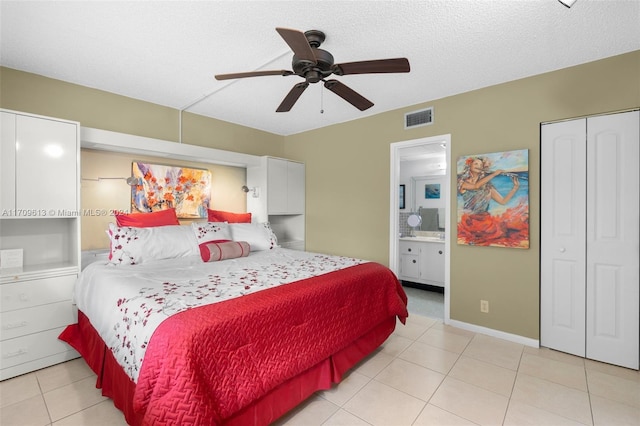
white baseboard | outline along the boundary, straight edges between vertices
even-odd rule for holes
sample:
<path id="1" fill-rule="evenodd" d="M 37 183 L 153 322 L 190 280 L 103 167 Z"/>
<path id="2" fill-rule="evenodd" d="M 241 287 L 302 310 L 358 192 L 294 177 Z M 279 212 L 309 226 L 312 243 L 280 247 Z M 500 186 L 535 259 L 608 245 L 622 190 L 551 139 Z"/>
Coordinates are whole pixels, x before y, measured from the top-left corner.
<path id="1" fill-rule="evenodd" d="M 540 347 L 539 340 L 535 339 L 527 338 L 523 336 L 513 334 L 489 328 L 450 319 L 447 324 L 455 327 L 474 332 L 487 335 L 527 346 L 538 348 Z"/>

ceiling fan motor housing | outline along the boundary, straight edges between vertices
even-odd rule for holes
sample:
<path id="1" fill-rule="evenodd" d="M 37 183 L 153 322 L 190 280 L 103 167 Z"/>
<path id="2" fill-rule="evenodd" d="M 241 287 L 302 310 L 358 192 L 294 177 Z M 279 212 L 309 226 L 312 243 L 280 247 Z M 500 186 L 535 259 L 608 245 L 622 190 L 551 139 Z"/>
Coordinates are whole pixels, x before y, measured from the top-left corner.
<path id="1" fill-rule="evenodd" d="M 318 48 L 325 39 L 325 35 L 322 31 L 316 30 L 308 30 L 304 34 L 315 56 L 316 64 L 305 59 L 301 59 L 294 54 L 292 61 L 292 66 L 294 73 L 306 79 L 307 83 L 316 83 L 331 74 L 331 68 L 334 62 L 334 59 L 330 52 Z"/>
<path id="2" fill-rule="evenodd" d="M 306 79 L 310 83 L 316 83 L 326 76 L 331 74 L 331 68 L 334 62 L 333 56 L 328 52 L 322 49 L 312 48 L 313 51 L 316 58 L 317 64 L 303 59 L 299 59 L 294 54 L 292 62 L 292 66 L 294 73 Z"/>

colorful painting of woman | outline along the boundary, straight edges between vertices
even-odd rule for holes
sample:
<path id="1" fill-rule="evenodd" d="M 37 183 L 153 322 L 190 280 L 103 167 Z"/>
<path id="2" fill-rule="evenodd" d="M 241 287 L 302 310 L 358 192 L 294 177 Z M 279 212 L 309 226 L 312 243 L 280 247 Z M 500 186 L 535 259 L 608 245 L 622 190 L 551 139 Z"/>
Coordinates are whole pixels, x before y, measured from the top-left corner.
<path id="1" fill-rule="evenodd" d="M 528 193 L 528 150 L 519 150 L 506 152 L 460 157 L 457 162 L 458 224 L 458 243 L 466 245 L 529 248 Z"/>

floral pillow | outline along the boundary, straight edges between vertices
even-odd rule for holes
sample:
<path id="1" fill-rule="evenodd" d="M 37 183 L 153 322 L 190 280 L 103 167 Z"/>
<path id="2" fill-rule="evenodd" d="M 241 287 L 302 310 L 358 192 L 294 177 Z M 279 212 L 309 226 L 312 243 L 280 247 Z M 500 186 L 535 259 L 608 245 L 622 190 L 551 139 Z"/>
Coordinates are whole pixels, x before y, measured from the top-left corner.
<path id="1" fill-rule="evenodd" d="M 250 252 L 250 247 L 248 243 L 244 241 L 227 241 L 225 242 L 214 242 L 204 243 L 200 245 L 200 251 L 201 257 L 204 262 L 212 262 L 248 256 Z"/>
<path id="2" fill-rule="evenodd" d="M 222 222 L 195 222 L 191 224 L 192 229 L 197 241 L 197 245 L 199 245 L 214 241 L 227 241 L 232 240 L 229 224 Z"/>
<path id="3" fill-rule="evenodd" d="M 245 241 L 249 244 L 251 251 L 269 250 L 277 247 L 277 238 L 273 232 L 268 222 L 262 223 L 232 223 L 228 225 L 231 231 L 231 239 L 234 241 Z"/>
<path id="4" fill-rule="evenodd" d="M 190 226 L 172 225 L 146 228 L 132 227 L 120 227 L 115 224 L 111 223 L 107 231 L 110 241 L 109 263 L 117 265 L 122 264 L 134 265 L 154 260 L 158 260 L 191 256 L 199 254 L 197 241 Z"/>

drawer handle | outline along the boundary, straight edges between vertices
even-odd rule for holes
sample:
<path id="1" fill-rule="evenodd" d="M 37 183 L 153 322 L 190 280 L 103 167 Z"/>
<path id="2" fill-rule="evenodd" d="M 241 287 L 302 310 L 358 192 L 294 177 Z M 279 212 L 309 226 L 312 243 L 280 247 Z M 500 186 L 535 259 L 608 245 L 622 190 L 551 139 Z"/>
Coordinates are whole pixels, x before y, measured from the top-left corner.
<path id="1" fill-rule="evenodd" d="M 12 329 L 23 327 L 28 325 L 28 322 L 26 321 L 19 321 L 21 322 L 17 322 L 5 324 L 5 325 L 3 328 L 7 330 Z"/>
<path id="2" fill-rule="evenodd" d="M 443 254 L 442 250 L 439 250 L 438 252 L 439 254 Z"/>
<path id="3" fill-rule="evenodd" d="M 30 300 L 29 295 L 25 293 L 20 293 L 19 298 L 20 301 L 26 302 Z"/>
<path id="4" fill-rule="evenodd" d="M 413 261 L 412 259 L 412 263 L 416 264 L 414 263 L 418 262 L 414 259 Z"/>
<path id="5" fill-rule="evenodd" d="M 5 353 L 4 358 L 9 358 L 24 355 L 28 353 L 27 349 L 23 348 L 21 348 L 14 352 Z"/>
<path id="6" fill-rule="evenodd" d="M 407 251 L 410 252 L 412 251 L 411 248 L 408 248 Z"/>

